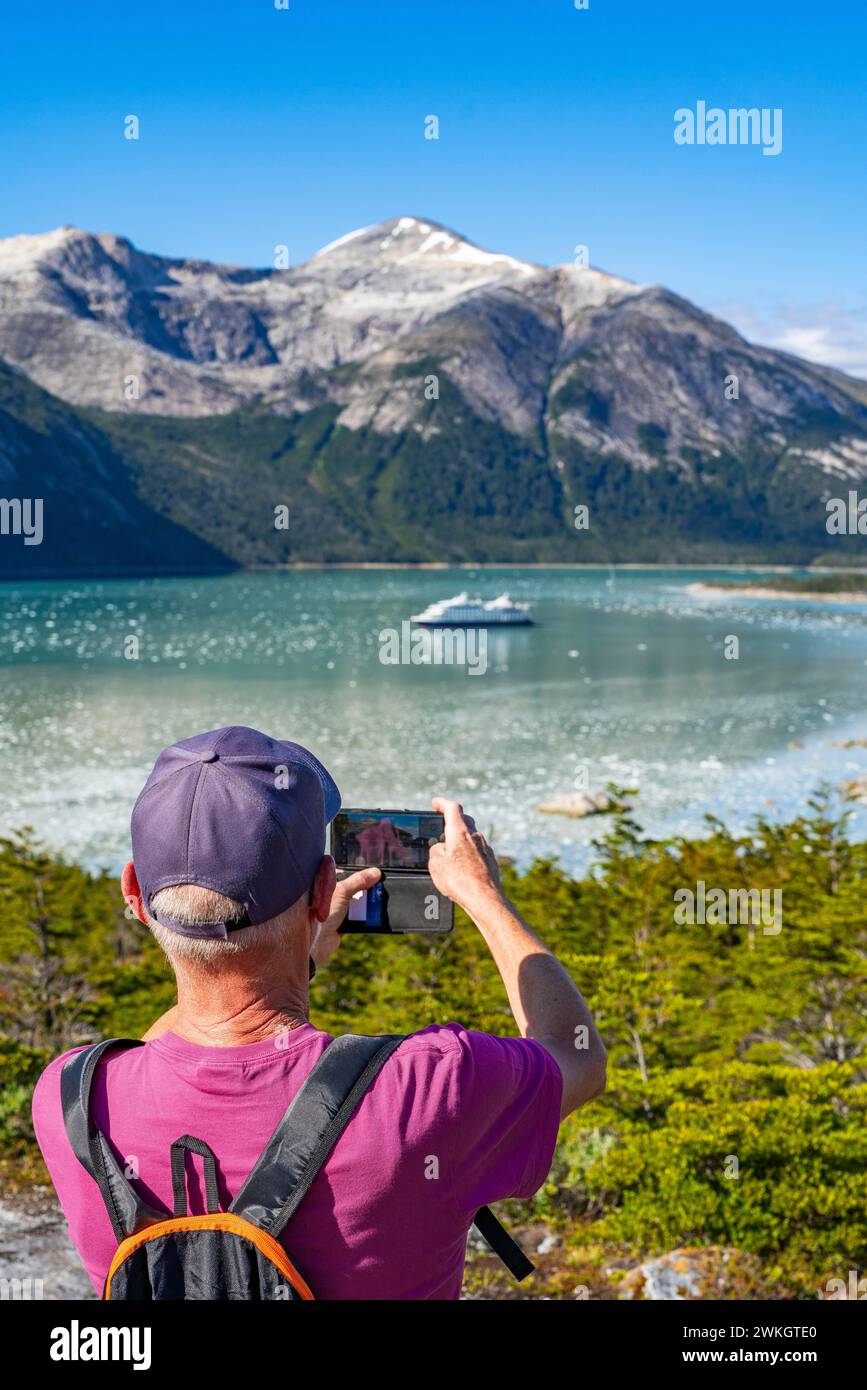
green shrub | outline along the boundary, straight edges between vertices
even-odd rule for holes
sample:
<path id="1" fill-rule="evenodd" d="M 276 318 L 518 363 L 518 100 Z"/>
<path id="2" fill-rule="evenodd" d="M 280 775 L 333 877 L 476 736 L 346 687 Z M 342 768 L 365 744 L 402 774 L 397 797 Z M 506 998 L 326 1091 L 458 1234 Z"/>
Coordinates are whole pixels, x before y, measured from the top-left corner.
<path id="1" fill-rule="evenodd" d="M 746 835 L 734 836 L 711 818 L 706 839 L 648 841 L 626 811 L 611 818 L 592 873 L 575 882 L 553 860 L 538 861 L 524 875 L 507 868 L 503 883 L 516 906 L 569 968 L 592 1007 L 609 1053 L 609 1091 L 564 1124 L 550 1177 L 535 1200 L 513 1205 L 517 1216 L 542 1218 L 563 1233 L 568 1261 L 601 1260 L 600 1252 L 658 1254 L 682 1245 L 734 1247 L 760 1262 L 765 1286 L 808 1298 L 832 1276 L 867 1268 L 867 931 L 863 910 L 867 880 L 867 845 L 849 841 L 846 821 L 821 794 L 804 815 L 783 826 L 759 820 Z M 25 833 L 0 842 L 0 1159 L 32 1161 L 36 1152 L 29 1119 L 29 1093 L 47 1059 L 78 1042 L 111 1034 L 139 1034 L 174 1000 L 172 977 L 148 931 L 125 916 L 118 885 L 105 875 L 93 877 L 50 856 Z M 350 936 L 312 985 L 311 1017 L 330 1032 L 406 1031 L 451 1020 L 494 1033 L 515 1034 L 503 987 L 481 936 L 459 912 L 455 934 L 448 938 Z M 675 891 L 701 879 L 710 885 L 782 889 L 782 930 L 768 935 L 755 922 L 678 926 L 673 913 Z M 627 802 L 630 793 L 613 787 L 614 800 Z"/>

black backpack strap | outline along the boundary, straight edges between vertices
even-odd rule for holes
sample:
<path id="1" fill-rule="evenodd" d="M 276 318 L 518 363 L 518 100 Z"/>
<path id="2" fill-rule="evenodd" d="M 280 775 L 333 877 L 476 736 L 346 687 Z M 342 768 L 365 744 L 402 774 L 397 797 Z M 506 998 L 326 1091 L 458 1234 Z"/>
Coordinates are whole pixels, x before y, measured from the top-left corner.
<path id="1" fill-rule="evenodd" d="M 494 1252 L 502 1261 L 516 1280 L 520 1282 L 534 1271 L 535 1267 L 525 1254 L 516 1240 L 510 1235 L 488 1207 L 484 1206 L 475 1215 L 474 1224 L 479 1233 Z"/>
<path id="2" fill-rule="evenodd" d="M 205 1180 L 207 1214 L 216 1214 L 219 1210 L 219 1199 L 216 1160 L 213 1151 L 207 1143 L 189 1135 L 183 1135 L 171 1144 L 171 1168 L 173 1191 L 173 1217 L 182 1217 L 187 1215 L 185 1156 L 187 1150 L 202 1157 Z"/>
<path id="3" fill-rule="evenodd" d="M 112 1048 L 128 1048 L 143 1045 L 138 1039 L 109 1039 L 86 1048 L 70 1057 L 63 1066 L 60 1080 L 63 1117 L 67 1135 L 75 1156 L 99 1187 L 118 1242 L 146 1226 L 164 1218 L 163 1214 L 151 1209 L 137 1194 L 118 1163 L 105 1136 L 92 1121 L 90 1113 L 90 1093 L 96 1068 L 103 1055 Z"/>
<path id="4" fill-rule="evenodd" d="M 403 1040 L 403 1036 L 365 1036 L 349 1034 L 332 1040 L 284 1114 L 256 1165 L 229 1208 L 276 1238 L 294 1213 L 376 1075 Z"/>

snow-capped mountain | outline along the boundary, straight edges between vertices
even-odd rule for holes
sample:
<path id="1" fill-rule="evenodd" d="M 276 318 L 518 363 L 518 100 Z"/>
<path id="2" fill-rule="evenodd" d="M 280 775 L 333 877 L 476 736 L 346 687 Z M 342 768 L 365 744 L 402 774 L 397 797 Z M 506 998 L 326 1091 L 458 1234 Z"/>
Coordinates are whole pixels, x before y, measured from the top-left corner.
<path id="1" fill-rule="evenodd" d="M 0 421 L 0 470 L 13 468 L 15 409 L 23 379 L 86 416 L 149 505 L 235 561 L 304 557 L 309 539 L 295 534 L 292 550 L 256 521 L 235 534 L 222 513 L 232 505 L 247 514 L 258 486 L 274 490 L 274 477 L 290 476 L 300 506 L 318 515 L 328 491 L 334 558 L 433 558 L 466 552 L 483 518 L 492 558 L 572 555 L 571 513 L 578 502 L 596 502 L 594 544 L 607 555 L 631 559 L 642 517 L 680 529 L 686 554 L 778 552 L 797 535 L 815 552 L 816 498 L 867 476 L 867 383 L 747 342 L 734 329 L 661 286 L 641 285 L 578 264 L 547 267 L 481 248 L 436 222 L 404 216 L 343 235 L 301 265 L 257 270 L 150 255 L 119 236 L 71 229 L 0 239 L 0 362 L 5 362 L 6 421 Z M 390 553 L 372 553 L 357 517 L 359 498 L 381 510 L 377 542 Z M 38 460 L 40 450 L 30 438 L 26 457 Z"/>

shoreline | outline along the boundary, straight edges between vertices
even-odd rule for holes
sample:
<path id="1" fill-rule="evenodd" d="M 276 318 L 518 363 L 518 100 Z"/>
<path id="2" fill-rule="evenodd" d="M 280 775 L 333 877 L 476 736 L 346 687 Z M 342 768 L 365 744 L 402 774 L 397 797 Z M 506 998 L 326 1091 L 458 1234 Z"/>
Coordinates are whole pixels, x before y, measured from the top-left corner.
<path id="1" fill-rule="evenodd" d="M 65 573 L 13 572 L 0 575 L 0 587 L 42 584 L 112 583 L 123 581 L 175 581 L 181 579 L 205 580 L 230 578 L 250 574 L 281 574 L 297 572 L 434 571 L 456 573 L 474 571 L 618 572 L 655 572 L 664 573 L 701 572 L 767 574 L 798 574 L 833 575 L 840 572 L 840 567 L 808 566 L 790 564 L 677 562 L 577 562 L 407 561 L 368 561 L 334 562 L 298 561 L 279 564 L 256 564 L 208 570 L 133 570 L 103 573 L 90 571 Z"/>
<path id="2" fill-rule="evenodd" d="M 300 562 L 272 565 L 253 565 L 240 568 L 232 573 L 281 572 L 299 570 L 431 570 L 447 571 L 470 570 L 567 570 L 608 571 L 612 570 L 635 571 L 708 571 L 747 572 L 762 574 L 808 573 L 813 574 L 835 574 L 841 572 L 836 567 L 807 567 L 795 565 L 716 563 L 630 562 L 473 562 L 465 561 L 443 562 L 438 561 L 420 562 L 304 562 Z"/>
<path id="3" fill-rule="evenodd" d="M 794 590 L 779 590 L 768 588 L 744 586 L 728 587 L 698 582 L 687 586 L 686 591 L 696 596 L 741 597 L 764 599 L 775 599 L 785 601 L 799 601 L 867 605 L 867 592 L 857 592 L 843 591 L 832 593 L 809 592 Z"/>

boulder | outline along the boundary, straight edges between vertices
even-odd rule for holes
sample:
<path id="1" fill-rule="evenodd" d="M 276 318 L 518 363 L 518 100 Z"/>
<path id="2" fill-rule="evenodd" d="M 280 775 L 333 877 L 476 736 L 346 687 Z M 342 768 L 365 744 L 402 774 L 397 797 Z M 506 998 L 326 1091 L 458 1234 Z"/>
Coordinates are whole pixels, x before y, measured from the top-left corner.
<path id="1" fill-rule="evenodd" d="M 743 1293 L 744 1287 L 749 1285 L 755 1272 L 752 1268 L 752 1257 L 734 1249 L 710 1246 L 698 1248 L 680 1248 L 658 1257 L 646 1259 L 628 1271 L 619 1283 L 619 1297 L 626 1300 L 669 1301 L 724 1298 Z"/>
<path id="2" fill-rule="evenodd" d="M 573 818 L 581 818 L 592 815 L 608 813 L 626 808 L 612 801 L 605 790 L 599 790 L 551 796 L 535 808 L 541 813 L 567 816 Z"/>

